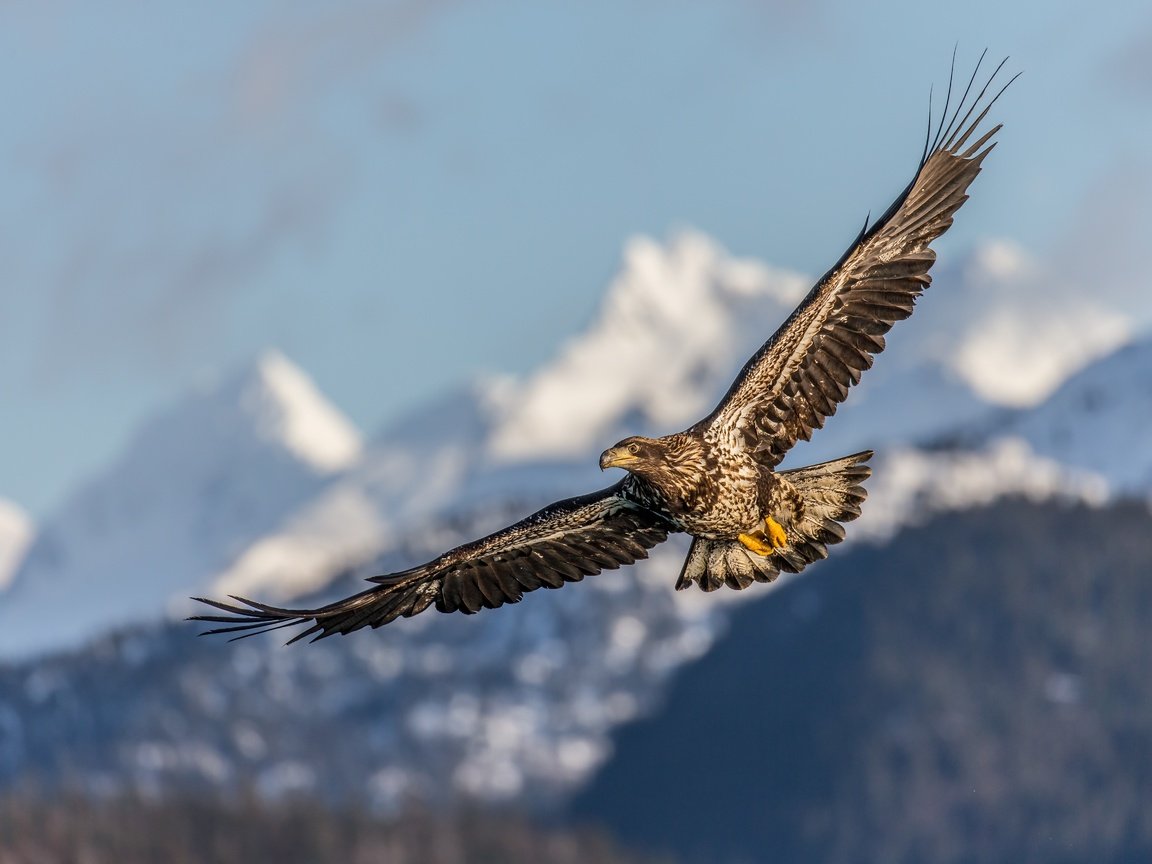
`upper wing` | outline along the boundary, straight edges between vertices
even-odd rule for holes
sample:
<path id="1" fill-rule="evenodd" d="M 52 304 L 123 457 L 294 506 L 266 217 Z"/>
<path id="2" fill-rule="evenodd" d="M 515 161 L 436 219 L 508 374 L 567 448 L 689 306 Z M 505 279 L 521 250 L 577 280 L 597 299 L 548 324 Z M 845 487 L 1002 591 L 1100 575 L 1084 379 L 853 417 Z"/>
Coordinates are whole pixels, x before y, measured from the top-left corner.
<path id="1" fill-rule="evenodd" d="M 733 448 L 755 450 L 763 463 L 774 467 L 799 439 L 809 440 L 814 429 L 820 428 L 885 345 L 884 336 L 894 323 L 909 316 L 918 297 L 931 281 L 928 271 L 936 257 L 929 244 L 948 229 L 986 155 L 996 146 L 989 141 L 1000 128 L 999 124 L 968 145 L 1003 87 L 969 123 L 1004 63 L 1002 61 L 961 118 L 979 68 L 979 63 L 946 129 L 947 102 L 933 143 L 927 146 L 915 178 L 879 220 L 863 232 L 835 266 L 815 286 L 791 316 L 743 368 L 719 406 L 695 428 Z"/>
<path id="2" fill-rule="evenodd" d="M 414 616 L 434 603 L 439 611 L 471 613 L 519 601 L 523 593 L 543 587 L 554 588 L 647 557 L 647 550 L 665 540 L 672 526 L 666 519 L 621 495 L 624 482 L 588 495 L 557 502 L 499 532 L 455 548 L 422 566 L 368 580 L 379 584 L 349 598 L 315 609 L 283 609 L 236 597 L 237 605 L 195 598 L 230 614 L 196 616 L 192 619 L 227 624 L 206 633 L 240 633 L 245 636 L 311 621 L 312 625 L 289 641 L 315 634 L 315 640 L 337 633 L 345 634 L 366 626 L 378 627 L 400 617 Z"/>

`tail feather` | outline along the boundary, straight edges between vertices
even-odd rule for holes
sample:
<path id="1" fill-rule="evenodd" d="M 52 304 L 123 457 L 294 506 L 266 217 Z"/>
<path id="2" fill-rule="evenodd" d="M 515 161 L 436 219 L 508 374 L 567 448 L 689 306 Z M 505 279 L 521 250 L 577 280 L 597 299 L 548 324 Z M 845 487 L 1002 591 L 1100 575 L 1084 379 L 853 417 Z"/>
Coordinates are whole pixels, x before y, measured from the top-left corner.
<path id="1" fill-rule="evenodd" d="M 842 542 L 847 534 L 842 524 L 857 519 L 867 494 L 862 484 L 872 473 L 867 463 L 873 451 L 864 451 L 836 460 L 780 473 L 800 494 L 804 505 L 802 516 L 790 527 L 788 544 L 768 556 L 757 555 L 738 541 L 695 538 L 690 549 L 676 586 L 679 591 L 697 583 L 703 591 L 713 591 L 725 586 L 741 591 L 755 582 L 772 582 L 781 572 L 798 573 L 811 563 L 828 557 L 827 546 Z"/>

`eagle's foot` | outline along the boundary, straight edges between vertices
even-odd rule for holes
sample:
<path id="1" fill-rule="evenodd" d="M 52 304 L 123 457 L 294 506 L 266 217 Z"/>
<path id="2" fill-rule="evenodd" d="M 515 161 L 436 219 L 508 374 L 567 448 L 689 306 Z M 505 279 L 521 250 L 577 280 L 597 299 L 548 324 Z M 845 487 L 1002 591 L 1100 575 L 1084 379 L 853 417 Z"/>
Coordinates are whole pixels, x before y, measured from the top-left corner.
<path id="1" fill-rule="evenodd" d="M 766 542 L 767 538 L 762 538 L 759 531 L 753 534 L 739 534 L 737 538 L 740 543 L 756 554 L 764 557 L 769 556 L 775 551 L 770 542 Z"/>
<path id="2" fill-rule="evenodd" d="M 764 518 L 765 531 L 773 549 L 777 549 L 781 548 L 787 544 L 787 535 L 783 526 L 770 516 Z"/>
<path id="3" fill-rule="evenodd" d="M 764 519 L 764 527 L 748 534 L 740 534 L 737 539 L 747 548 L 758 555 L 766 557 L 771 555 L 778 549 L 786 545 L 787 541 L 787 535 L 784 528 L 776 520 L 769 516 Z"/>

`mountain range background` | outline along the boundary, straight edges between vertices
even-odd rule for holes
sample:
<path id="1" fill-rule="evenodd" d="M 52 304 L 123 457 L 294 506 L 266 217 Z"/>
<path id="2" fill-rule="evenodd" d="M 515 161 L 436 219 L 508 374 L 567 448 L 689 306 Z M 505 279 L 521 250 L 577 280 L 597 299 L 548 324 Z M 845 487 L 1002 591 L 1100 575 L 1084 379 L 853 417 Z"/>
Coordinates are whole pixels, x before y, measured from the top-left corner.
<path id="1" fill-rule="evenodd" d="M 424 615 L 376 632 L 285 649 L 276 638 L 228 644 L 195 639 L 190 596 L 242 593 L 304 604 L 354 590 L 358 578 L 405 567 L 557 498 L 605 482 L 594 466 L 599 443 L 630 429 L 664 430 L 707 409 L 758 341 L 751 312 L 779 321 L 803 288 L 799 277 L 728 257 L 714 242 L 692 233 L 664 244 L 636 242 L 588 330 L 525 380 L 479 380 L 372 436 L 359 432 L 283 353 L 268 350 L 212 387 L 186 394 L 145 423 L 104 474 L 92 478 L 18 551 L 0 603 L 0 781 L 6 788 L 149 796 L 250 794 L 273 803 L 306 797 L 386 814 L 413 808 L 510 807 L 539 819 L 605 826 L 635 851 L 685 860 L 855 860 L 861 849 L 892 860 L 965 860 L 974 823 L 989 860 L 1014 860 L 1042 834 L 1071 857 L 1111 848 L 1119 861 L 1148 848 L 1152 830 L 1138 802 L 1149 778 L 1149 599 L 1147 534 L 1152 457 L 1146 436 L 1152 344 L 1138 339 L 1079 368 L 1034 408 L 1010 410 L 986 401 L 925 347 L 965 334 L 903 330 L 829 429 L 803 448 L 805 461 L 871 445 L 879 450 L 867 508 L 832 561 L 777 587 L 710 595 L 670 590 L 685 547 L 674 539 L 644 563 L 476 617 Z M 946 326 L 929 304 L 979 272 L 974 262 L 942 270 L 923 307 L 925 328 Z M 678 783 L 698 791 L 701 826 L 669 819 Z M 1065 824 L 1083 796 L 1115 796 L 1106 825 L 1087 817 Z M 933 801 L 932 811 L 894 831 L 877 827 L 917 801 Z M 537 411 L 536 451 L 516 441 Z M 601 358 L 628 351 L 633 361 L 606 371 Z M 664 363 L 662 344 L 682 349 Z M 741 795 L 758 802 L 744 817 Z"/>
<path id="2" fill-rule="evenodd" d="M 116 58 L 61 16 L 4 11 L 25 42 L 0 55 L 0 84 L 41 70 L 34 46 L 55 45 L 91 74 L 69 82 L 51 74 L 0 137 L 13 192 L 0 207 L 9 314 L 0 325 L 0 383 L 0 864 L 85 852 L 92 861 L 319 859 L 360 855 L 419 861 L 515 860 L 1140 862 L 1152 855 L 1152 639 L 1152 335 L 1138 193 L 1151 175 L 1148 123 L 1123 108 L 1140 102 L 1147 16 L 1134 6 L 1125 32 L 1092 16 L 1004 12 L 996 26 L 1028 72 L 994 109 L 1009 125 L 940 251 L 932 287 L 828 427 L 789 455 L 788 468 L 869 447 L 877 451 L 864 514 L 829 561 L 775 585 L 709 595 L 671 590 L 686 546 L 674 539 L 638 565 L 472 617 L 429 615 L 311 646 L 196 640 L 191 597 L 237 593 L 279 603 L 311 603 L 353 591 L 361 578 L 407 567 L 557 499 L 608 485 L 595 456 L 625 434 L 674 432 L 702 416 L 860 226 L 904 184 L 923 130 L 922 97 L 967 22 L 946 12 L 917 26 L 951 29 L 915 76 L 868 57 L 875 79 L 852 91 L 853 25 L 872 33 L 903 18 L 897 3 L 863 24 L 837 2 L 797 9 L 731 2 L 685 14 L 637 6 L 529 13 L 506 4 L 351 4 L 340 12 L 202 12 L 177 27 L 168 13 L 144 19 L 113 3 L 91 27 L 135 26 Z M 607 58 L 599 72 L 575 65 L 581 35 Z M 1114 134 L 1063 122 L 1054 105 L 1070 104 Z M 864 131 L 824 148 L 838 111 Z M 875 107 L 907 86 L 914 112 Z M 823 65 L 801 46 L 839 48 Z M 725 59 L 702 71 L 687 51 Z M 105 104 L 114 123 L 75 107 Z"/>

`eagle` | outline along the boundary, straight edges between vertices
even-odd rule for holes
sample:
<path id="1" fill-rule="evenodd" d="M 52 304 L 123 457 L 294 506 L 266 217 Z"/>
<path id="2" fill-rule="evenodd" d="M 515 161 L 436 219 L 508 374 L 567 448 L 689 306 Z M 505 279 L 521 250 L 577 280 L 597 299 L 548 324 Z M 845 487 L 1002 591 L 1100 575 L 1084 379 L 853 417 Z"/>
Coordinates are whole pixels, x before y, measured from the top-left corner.
<path id="1" fill-rule="evenodd" d="M 848 249 L 762 347 L 747 362 L 714 410 L 686 430 L 661 437 L 629 436 L 601 453 L 600 469 L 621 468 L 627 473 L 619 482 L 597 492 L 556 502 L 493 534 L 455 548 L 417 567 L 368 579 L 371 588 L 318 608 L 289 609 L 232 596 L 231 603 L 195 597 L 217 612 L 192 618 L 218 625 L 205 633 L 244 637 L 283 627 L 306 625 L 289 642 L 375 628 L 429 609 L 470 614 L 520 601 L 527 591 L 557 587 L 647 558 L 648 551 L 677 532 L 693 538 L 675 588 L 744 589 L 757 582 L 772 582 L 781 572 L 798 573 L 846 537 L 844 524 L 860 515 L 871 450 L 800 469 L 776 470 L 790 449 L 822 427 L 885 346 L 885 335 L 895 322 L 908 317 L 929 282 L 935 254 L 930 244 L 950 227 L 1002 126 L 979 131 L 990 109 L 1014 78 L 986 98 L 1007 60 L 1001 62 L 976 93 L 982 56 L 950 115 L 953 74 L 939 122 L 930 121 L 916 175 L 879 219 L 865 225 Z"/>

